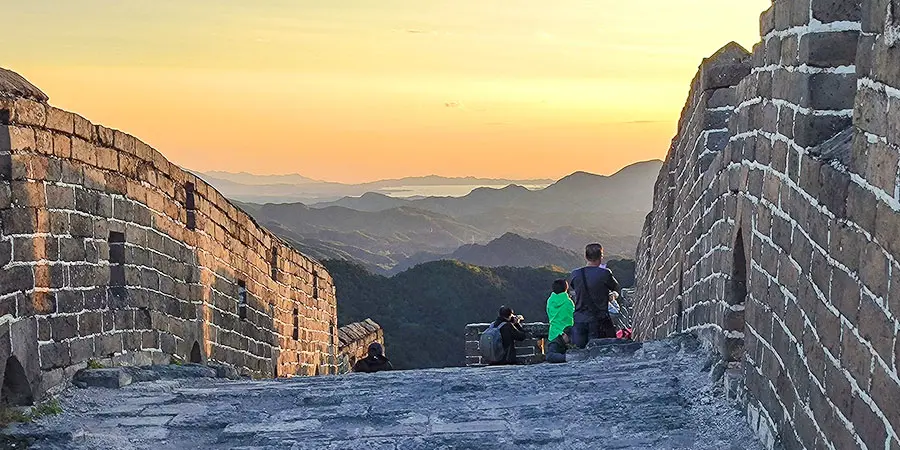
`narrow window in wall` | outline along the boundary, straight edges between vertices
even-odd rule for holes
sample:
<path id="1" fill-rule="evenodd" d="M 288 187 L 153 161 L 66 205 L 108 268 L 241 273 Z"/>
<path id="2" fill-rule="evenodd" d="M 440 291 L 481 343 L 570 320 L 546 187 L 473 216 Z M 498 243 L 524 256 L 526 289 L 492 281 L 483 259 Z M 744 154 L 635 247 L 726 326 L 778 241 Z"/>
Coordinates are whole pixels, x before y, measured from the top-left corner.
<path id="1" fill-rule="evenodd" d="M 318 299 L 319 297 L 319 284 L 317 271 L 313 271 L 313 281 L 312 279 L 313 285 L 313 298 Z"/>
<path id="2" fill-rule="evenodd" d="M 683 300 L 684 288 L 684 281 L 683 266 L 679 265 L 679 273 L 678 288 L 679 292 L 677 302 L 677 317 L 676 332 L 681 332 L 683 329 L 683 320 L 684 304 Z"/>
<path id="3" fill-rule="evenodd" d="M 666 228 L 670 227 L 672 224 L 674 214 L 675 190 L 675 174 L 672 170 L 668 174 L 668 184 L 667 182 L 668 189 L 666 197 L 667 198 L 666 213 Z"/>
<path id="4" fill-rule="evenodd" d="M 270 274 L 272 279 L 277 281 L 278 269 L 278 247 L 273 247 L 271 251 L 270 258 L 271 256 L 270 263 Z"/>
<path id="5" fill-rule="evenodd" d="M 195 191 L 195 185 L 189 182 L 185 184 L 185 206 L 187 215 L 186 216 L 186 227 L 191 230 L 196 230 L 196 214 Z"/>
<path id="6" fill-rule="evenodd" d="M 293 313 L 293 339 L 295 340 L 299 340 L 299 310 L 300 309 L 294 308 Z"/>
<path id="7" fill-rule="evenodd" d="M 247 316 L 248 293 L 246 287 L 246 283 L 241 280 L 238 283 L 238 311 L 239 319 L 242 321 L 246 320 Z"/>
<path id="8" fill-rule="evenodd" d="M 108 240 L 109 250 L 110 274 L 109 289 L 112 294 L 120 299 L 125 297 L 126 292 L 125 265 L 125 234 L 120 232 L 110 231 Z"/>

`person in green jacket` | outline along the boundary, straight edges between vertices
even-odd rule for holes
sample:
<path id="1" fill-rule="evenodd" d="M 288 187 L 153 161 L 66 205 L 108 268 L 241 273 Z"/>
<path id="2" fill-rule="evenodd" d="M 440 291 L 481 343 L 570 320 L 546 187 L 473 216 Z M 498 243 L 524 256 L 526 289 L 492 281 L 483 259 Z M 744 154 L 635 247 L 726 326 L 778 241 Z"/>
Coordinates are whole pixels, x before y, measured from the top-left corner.
<path id="1" fill-rule="evenodd" d="M 560 335 L 566 327 L 571 327 L 574 323 L 574 312 L 575 308 L 574 303 L 568 295 L 568 282 L 564 279 L 558 279 L 554 281 L 552 288 L 554 293 L 547 299 L 547 313 L 549 320 L 550 326 L 548 334 L 548 339 L 552 341 Z"/>

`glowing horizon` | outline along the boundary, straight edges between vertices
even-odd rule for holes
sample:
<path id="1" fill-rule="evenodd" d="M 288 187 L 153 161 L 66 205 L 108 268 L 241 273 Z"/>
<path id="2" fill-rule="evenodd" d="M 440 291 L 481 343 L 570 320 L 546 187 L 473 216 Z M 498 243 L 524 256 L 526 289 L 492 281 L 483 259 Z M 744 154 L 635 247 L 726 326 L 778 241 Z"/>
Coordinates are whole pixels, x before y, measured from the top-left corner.
<path id="1" fill-rule="evenodd" d="M 714 0 L 620 2 L 569 0 L 549 4 L 535 0 L 455 1 L 387 0 L 376 5 L 359 0 L 340 0 L 332 3 L 274 0 L 252 4 L 230 0 L 119 2 L 111 0 L 16 2 L 1 0 L 7 14 L 7 36 L 17 36 L 16 45 L 0 48 L 0 66 L 17 71 L 47 93 L 53 104 L 141 138 L 180 165 L 192 170 L 304 175 L 311 178 L 350 183 L 425 175 L 518 179 L 559 178 L 578 170 L 607 175 L 635 162 L 664 158 L 698 63 L 731 40 L 748 47 L 758 41 L 758 15 L 771 0 L 756 0 L 725 6 Z"/>

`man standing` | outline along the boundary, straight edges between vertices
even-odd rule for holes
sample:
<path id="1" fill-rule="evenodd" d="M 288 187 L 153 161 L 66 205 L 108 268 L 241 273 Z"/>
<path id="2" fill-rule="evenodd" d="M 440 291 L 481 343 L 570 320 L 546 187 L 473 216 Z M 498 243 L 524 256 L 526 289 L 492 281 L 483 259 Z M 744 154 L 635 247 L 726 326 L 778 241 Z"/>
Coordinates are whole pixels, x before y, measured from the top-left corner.
<path id="1" fill-rule="evenodd" d="M 587 265 L 572 272 L 570 283 L 575 293 L 575 309 L 572 341 L 577 348 L 584 348 L 590 339 L 609 338 L 616 338 L 616 328 L 611 319 L 608 310 L 610 295 L 617 295 L 620 287 L 612 272 L 602 264 L 603 250 L 601 244 L 593 243 L 586 246 L 585 253 Z"/>

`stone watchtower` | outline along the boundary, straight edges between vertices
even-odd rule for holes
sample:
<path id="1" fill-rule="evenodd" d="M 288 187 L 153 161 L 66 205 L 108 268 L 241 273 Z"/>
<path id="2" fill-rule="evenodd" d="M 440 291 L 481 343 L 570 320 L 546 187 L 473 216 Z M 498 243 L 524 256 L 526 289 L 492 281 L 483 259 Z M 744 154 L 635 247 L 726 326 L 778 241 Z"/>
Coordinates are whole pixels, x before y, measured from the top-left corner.
<path id="1" fill-rule="evenodd" d="M 91 359 L 110 364 L 168 363 L 172 356 L 197 363 L 216 362 L 235 366 L 246 374 L 267 377 L 336 373 L 338 345 L 336 303 L 332 280 L 323 266 L 288 246 L 202 180 L 166 160 L 160 153 L 126 133 L 93 124 L 81 116 L 49 106 L 47 96 L 16 73 L 0 69 L 0 365 L 1 403 L 26 404 L 45 393 L 61 387 Z"/>

